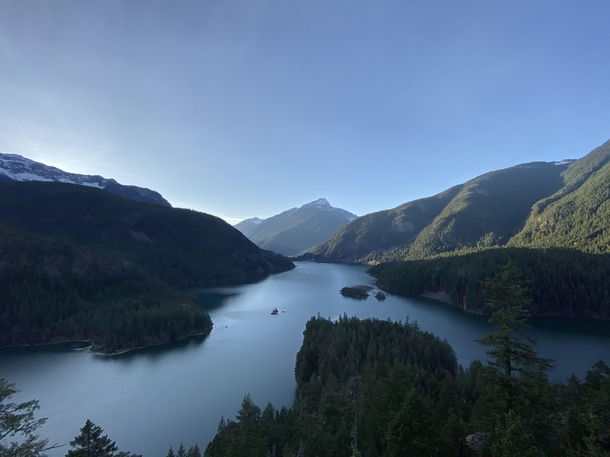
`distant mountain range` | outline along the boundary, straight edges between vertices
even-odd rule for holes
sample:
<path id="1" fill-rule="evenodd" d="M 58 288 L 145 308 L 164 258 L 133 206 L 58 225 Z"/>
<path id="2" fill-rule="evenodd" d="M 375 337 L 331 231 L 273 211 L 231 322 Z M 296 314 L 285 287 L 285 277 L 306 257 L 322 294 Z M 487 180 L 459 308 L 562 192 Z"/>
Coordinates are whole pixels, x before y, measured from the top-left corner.
<path id="1" fill-rule="evenodd" d="M 332 207 L 326 199 L 322 198 L 297 208 L 295 207 L 267 219 L 251 218 L 238 223 L 234 226 L 260 247 L 289 256 L 298 255 L 326 241 L 339 229 L 347 223 L 354 220 L 357 216 L 343 209 Z"/>
<path id="2" fill-rule="evenodd" d="M 97 175 L 84 175 L 65 172 L 55 167 L 49 166 L 26 158 L 16 154 L 6 154 L 0 153 L 0 181 L 16 181 L 23 182 L 27 181 L 58 182 L 66 183 L 101 189 L 111 193 L 131 200 L 171 207 L 170 203 L 157 192 L 146 188 L 120 184 L 113 179 L 107 179 Z"/>
<path id="3" fill-rule="evenodd" d="M 246 219 L 233 226 L 240 231 L 246 236 L 248 237 L 249 234 L 256 229 L 256 227 L 264 220 L 257 217 Z"/>
<path id="4" fill-rule="evenodd" d="M 307 257 L 321 261 L 378 263 L 387 261 L 421 259 L 461 252 L 475 251 L 497 246 L 524 247 L 567 247 L 590 253 L 610 253 L 610 140 L 580 159 L 557 162 L 534 162 L 487 173 L 434 196 L 409 202 L 392 209 L 361 216 L 343 227 L 325 243 L 311 250 Z"/>

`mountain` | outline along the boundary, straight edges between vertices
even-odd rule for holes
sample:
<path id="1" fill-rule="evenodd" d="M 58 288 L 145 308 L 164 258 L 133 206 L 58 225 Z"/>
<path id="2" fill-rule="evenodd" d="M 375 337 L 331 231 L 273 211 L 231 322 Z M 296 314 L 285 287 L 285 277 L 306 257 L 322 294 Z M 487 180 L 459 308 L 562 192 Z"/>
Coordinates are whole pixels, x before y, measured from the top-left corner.
<path id="1" fill-rule="evenodd" d="M 107 179 L 97 175 L 83 175 L 65 172 L 57 168 L 33 161 L 16 154 L 6 154 L 0 153 L 0 182 L 7 181 L 28 181 L 59 182 L 97 188 L 128 199 L 140 202 L 151 203 L 171 207 L 170 203 L 157 192 L 146 188 L 120 184 L 113 179 Z"/>
<path id="2" fill-rule="evenodd" d="M 190 336 L 209 333 L 212 327 L 210 316 L 186 294 L 170 288 L 167 284 L 144 271 L 135 264 L 103 255 L 54 237 L 36 234 L 8 224 L 0 224 L 0 347 L 87 340 L 93 342 L 95 351 L 112 352 L 167 342 Z"/>
<path id="3" fill-rule="evenodd" d="M 465 183 L 451 188 L 435 196 L 406 203 L 393 209 L 362 216 L 344 227 L 325 243 L 312 251 L 314 258 L 327 261 L 350 262 L 425 258 L 445 252 L 452 252 L 464 249 L 480 248 L 506 244 L 510 238 L 519 232 L 530 213 L 532 207 L 536 202 L 557 192 L 564 185 L 560 174 L 570 166 L 570 161 L 557 163 L 534 162 L 487 173 Z"/>
<path id="4" fill-rule="evenodd" d="M 220 218 L 194 211 L 132 201 L 94 188 L 62 183 L 36 182 L 0 182 L 0 346 L 44 343 L 78 339 L 94 340 L 97 349 L 109 352 L 165 342 L 196 334 L 209 332 L 212 323 L 209 318 L 182 289 L 187 286 L 259 280 L 271 274 L 291 269 L 295 266 L 283 256 L 261 249 Z"/>
<path id="5" fill-rule="evenodd" d="M 565 160 L 558 162 L 533 162 L 487 173 L 432 197 L 409 202 L 390 210 L 382 211 L 359 217 L 342 228 L 326 242 L 310 251 L 306 257 L 321 261 L 378 263 L 387 261 L 421 259 L 461 252 L 474 251 L 497 246 L 548 248 L 553 247 L 570 248 L 592 253 L 610 253 L 610 140 L 578 160 Z"/>
<path id="6" fill-rule="evenodd" d="M 179 287 L 198 284 L 259 279 L 270 273 L 284 271 L 292 267 L 292 263 L 279 255 L 262 250 L 220 218 L 195 211 L 141 203 L 118 197 L 97 189 L 60 183 L 20 182 L 0 183 L 0 221 L 40 235 L 52 236 L 66 242 L 92 250 L 96 254 L 109 256 L 134 263 L 171 286 Z"/>
<path id="7" fill-rule="evenodd" d="M 326 199 L 322 198 L 297 208 L 293 208 L 276 215 L 267 219 L 261 220 L 257 218 L 245 220 L 235 226 L 259 247 L 290 256 L 304 252 L 326 241 L 339 229 L 347 223 L 354 220 L 357 216 L 343 209 L 332 207 Z"/>
<path id="8" fill-rule="evenodd" d="M 610 252 L 610 140 L 573 164 L 562 173 L 563 187 L 547 198 L 539 201 L 532 208 L 523 228 L 508 244 L 509 246 L 542 248 L 551 247 L 562 247 L 576 249 L 586 252 L 598 254 Z"/>
<path id="9" fill-rule="evenodd" d="M 240 231 L 246 236 L 247 236 L 264 220 L 257 217 L 246 219 L 235 225 L 233 226 Z"/>

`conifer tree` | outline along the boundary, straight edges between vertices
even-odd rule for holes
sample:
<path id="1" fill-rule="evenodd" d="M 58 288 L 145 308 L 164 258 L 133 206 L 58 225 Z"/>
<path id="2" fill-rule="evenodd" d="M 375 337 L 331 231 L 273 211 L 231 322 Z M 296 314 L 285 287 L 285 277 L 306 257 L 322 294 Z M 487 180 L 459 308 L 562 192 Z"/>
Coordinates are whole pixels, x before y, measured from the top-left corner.
<path id="1" fill-rule="evenodd" d="M 240 450 L 241 455 L 254 457 L 259 456 L 264 456 L 266 452 L 266 437 L 260 423 L 261 417 L 261 411 L 259 407 L 254 404 L 249 394 L 247 394 L 242 401 L 241 406 L 236 416 L 240 431 L 238 437 L 238 441 L 235 448 Z"/>
<path id="2" fill-rule="evenodd" d="M 35 432 L 37 428 L 43 424 L 47 419 L 35 419 L 34 414 L 39 408 L 37 399 L 18 404 L 14 403 L 6 403 L 5 401 L 18 392 L 14 384 L 9 383 L 0 377 L 0 456 L 5 457 L 32 456 L 45 456 L 44 451 L 48 450 L 48 440 L 44 439 L 39 439 Z M 5 442 L 11 437 L 21 437 L 19 441 Z"/>
<path id="3" fill-rule="evenodd" d="M 80 430 L 80 435 L 76 436 L 70 443 L 73 449 L 68 450 L 67 457 L 114 457 L 118 451 L 116 444 L 107 437 L 107 435 L 102 435 L 103 430 L 98 426 L 94 424 L 91 420 L 87 419 L 86 423 Z"/>
<path id="4" fill-rule="evenodd" d="M 73 439 L 69 445 L 73 448 L 67 452 L 66 457 L 142 457 L 137 455 L 126 452 L 119 452 L 115 442 L 110 440 L 107 435 L 102 435 L 103 431 L 100 427 L 94 424 L 91 420 L 87 419 L 86 423 L 80 430 L 80 434 Z"/>
<path id="5" fill-rule="evenodd" d="M 481 393 L 473 412 L 474 419 L 488 431 L 494 432 L 492 437 L 498 438 L 510 434 L 512 440 L 526 442 L 530 435 L 530 429 L 534 432 L 536 438 L 547 439 L 546 433 L 553 428 L 551 423 L 552 401 L 546 372 L 553 366 L 553 361 L 539 357 L 534 348 L 534 341 L 524 335 L 522 329 L 525 323 L 525 314 L 529 301 L 525 289 L 519 279 L 519 271 L 510 261 L 492 280 L 483 283 L 486 303 L 493 311 L 490 321 L 500 324 L 498 330 L 483 337 L 479 342 L 491 348 L 487 353 L 491 358 L 487 366 L 481 369 L 477 382 Z M 506 456 L 507 442 L 503 442 L 502 447 L 497 441 L 492 443 L 493 456 Z"/>
<path id="6" fill-rule="evenodd" d="M 601 360 L 594 364 L 591 370 L 587 373 L 586 380 L 581 389 L 577 407 L 574 412 L 577 420 L 582 428 L 582 442 L 577 442 L 575 448 L 580 448 L 580 455 L 605 456 L 610 455 L 610 368 Z"/>

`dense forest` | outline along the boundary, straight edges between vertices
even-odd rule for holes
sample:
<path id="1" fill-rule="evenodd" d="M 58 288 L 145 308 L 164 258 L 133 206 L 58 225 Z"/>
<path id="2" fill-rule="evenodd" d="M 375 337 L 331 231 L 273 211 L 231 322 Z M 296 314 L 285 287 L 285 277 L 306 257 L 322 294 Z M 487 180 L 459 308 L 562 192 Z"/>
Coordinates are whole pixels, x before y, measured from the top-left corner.
<path id="1" fill-rule="evenodd" d="M 445 292 L 451 303 L 469 312 L 489 315 L 492 311 L 486 306 L 483 295 L 482 282 L 491 278 L 510 262 L 517 268 L 526 286 L 531 301 L 527 309 L 531 316 L 556 316 L 574 318 L 610 319 L 610 291 L 606 280 L 610 275 L 610 255 L 594 255 L 566 249 L 552 249 L 499 248 L 443 258 L 381 264 L 370 269 L 369 273 L 377 278 L 377 286 L 390 292 L 407 295 L 421 295 L 427 292 Z"/>
<path id="2" fill-rule="evenodd" d="M 532 208 L 531 213 L 522 230 L 509 242 L 509 246 L 522 246 L 542 248 L 551 246 L 577 249 L 591 253 L 608 253 L 610 237 L 609 217 L 610 205 L 610 140 L 583 158 L 575 162 L 561 174 L 565 185 L 557 192 L 535 204 Z"/>
<path id="3" fill-rule="evenodd" d="M 583 383 L 573 376 L 565 385 L 549 383 L 546 374 L 554 362 L 537 356 L 532 342 L 520 333 L 529 299 L 519 280 L 519 271 L 510 263 L 483 284 L 486 303 L 493 311 L 492 318 L 499 326 L 497 331 L 486 336 L 478 342 L 489 347 L 490 361 L 486 364 L 475 361 L 466 370 L 459 366 L 449 344 L 418 328 L 418 324 L 343 317 L 335 322 L 318 317 L 307 322 L 303 344 L 297 356 L 295 375 L 298 387 L 297 398 L 292 408 L 275 410 L 270 403 L 262 410 L 246 395 L 235 420 L 221 420 L 216 437 L 206 448 L 205 456 L 299 456 L 451 456 L 486 455 L 494 457 L 523 456 L 610 456 L 610 368 L 600 361 L 593 366 Z"/>
<path id="4" fill-rule="evenodd" d="M 246 395 L 234 421 L 221 419 L 216 436 L 206 449 L 204 456 L 300 457 L 305 456 L 447 456 L 486 455 L 495 457 L 516 456 L 610 456 L 610 368 L 600 361 L 589 372 L 584 382 L 571 378 L 566 385 L 548 383 L 544 370 L 548 363 L 523 347 L 523 340 L 497 341 L 495 361 L 488 365 L 474 362 L 466 370 L 458 366 L 448 344 L 419 329 L 415 323 L 402 323 L 342 317 L 337 323 L 317 317 L 308 322 L 302 349 L 297 356 L 296 375 L 298 386 L 298 397 L 293 407 L 276 410 L 270 403 L 262 410 Z M 518 349 L 512 357 L 512 373 L 506 374 L 504 354 L 512 343 Z"/>
<path id="5" fill-rule="evenodd" d="M 178 287 L 206 283 L 247 281 L 261 279 L 272 273 L 289 270 L 294 265 L 282 256 L 261 249 L 220 218 L 199 212 L 131 201 L 96 189 L 62 183 L 12 182 L 0 184 L 0 221 L 33 233 L 53 237 L 70 244 L 86 248 L 96 255 L 133 263 L 173 287 Z"/>
<path id="6" fill-rule="evenodd" d="M 30 183 L 10 182 L 0 184 L 0 347 L 77 340 L 92 340 L 97 351 L 112 352 L 166 342 L 211 331 L 212 325 L 209 316 L 194 304 L 194 299 L 178 290 L 186 285 L 252 281 L 295 266 L 284 257 L 260 249 L 221 219 L 206 214 L 128 200 L 96 189 L 61 183 Z"/>
<path id="7" fill-rule="evenodd" d="M 213 328 L 210 317 L 193 303 L 192 298 L 171 288 L 166 284 L 134 265 L 114 259 L 96 256 L 90 251 L 56 239 L 30 233 L 10 226 L 0 225 L 0 328 L 0 346 L 9 346 L 77 340 L 93 340 L 95 350 L 111 352 L 170 341 L 196 334 L 207 333 Z"/>

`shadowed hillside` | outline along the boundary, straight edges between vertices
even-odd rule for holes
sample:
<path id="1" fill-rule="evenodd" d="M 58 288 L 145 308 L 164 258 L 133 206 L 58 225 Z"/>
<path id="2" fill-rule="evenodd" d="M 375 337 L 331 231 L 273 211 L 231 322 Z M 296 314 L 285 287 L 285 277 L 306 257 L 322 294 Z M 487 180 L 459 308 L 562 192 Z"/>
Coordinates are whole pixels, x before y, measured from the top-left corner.
<path id="1" fill-rule="evenodd" d="M 104 191 L 70 184 L 29 182 L 0 183 L 0 347 L 74 340 L 92 340 L 97 350 L 109 352 L 162 343 L 197 334 L 208 333 L 213 326 L 209 316 L 193 303 L 193 298 L 173 288 L 199 284 L 252 281 L 295 267 L 292 263 L 280 255 L 260 249 L 228 224 L 216 217 L 192 211 L 136 202 L 112 195 Z"/>
<path id="2" fill-rule="evenodd" d="M 610 291 L 607 286 L 607 279 L 610 274 L 610 255 L 594 255 L 566 249 L 539 250 L 519 248 L 496 248 L 479 252 L 442 258 L 380 264 L 370 269 L 369 273 L 377 278 L 377 285 L 384 290 L 404 295 L 424 295 L 445 301 L 461 308 L 465 311 L 477 314 L 491 314 L 491 310 L 485 305 L 482 290 L 482 281 L 488 281 L 509 262 L 518 270 L 531 302 L 528 309 L 529 314 L 533 316 L 610 319 Z"/>
<path id="3" fill-rule="evenodd" d="M 269 274 L 287 270 L 293 267 L 292 263 L 279 255 L 260 249 L 227 223 L 217 217 L 189 210 L 172 208 L 135 202 L 117 197 L 98 190 L 68 184 L 31 182 L 33 183 L 0 183 L 0 222 L 7 222 L 34 233 L 54 236 L 67 242 L 88 248 L 95 253 L 134 263 L 171 286 L 183 286 L 217 282 L 254 280 L 262 278 Z"/>
<path id="4" fill-rule="evenodd" d="M 134 264 L 95 254 L 88 250 L 52 237 L 39 235 L 0 223 L 0 347 L 77 340 L 94 341 L 96 350 L 109 352 L 171 341 L 196 334 L 208 333 L 213 326 L 210 317 L 192 302 L 191 297 L 171 289 L 168 285 L 148 274 Z"/>
<path id="5" fill-rule="evenodd" d="M 397 246 L 407 245 L 413 242 L 419 233 L 432 222 L 457 193 L 461 190 L 462 186 L 457 186 L 435 196 L 406 203 L 392 210 L 378 212 L 359 217 L 342 228 L 325 243 L 311 251 L 316 260 L 343 262 L 356 262 L 373 252 L 382 252 Z"/>

